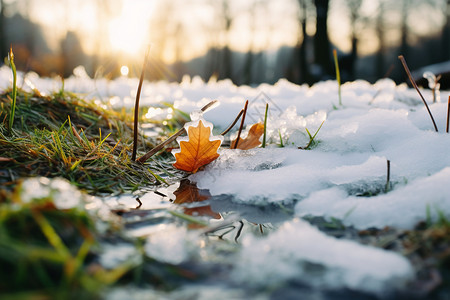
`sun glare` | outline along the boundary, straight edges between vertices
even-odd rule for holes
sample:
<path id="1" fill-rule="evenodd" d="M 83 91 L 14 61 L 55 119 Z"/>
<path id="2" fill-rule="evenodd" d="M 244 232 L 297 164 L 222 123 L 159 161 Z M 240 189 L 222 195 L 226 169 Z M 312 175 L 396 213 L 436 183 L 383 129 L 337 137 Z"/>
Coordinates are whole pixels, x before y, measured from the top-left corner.
<path id="1" fill-rule="evenodd" d="M 122 12 L 120 15 L 110 21 L 108 28 L 108 34 L 110 45 L 113 51 L 128 55 L 136 55 L 142 52 L 145 48 L 146 44 L 148 44 L 148 20 L 151 10 L 151 5 L 135 5 L 139 3 L 132 2 L 133 6 L 128 2 L 124 2 Z"/>
<path id="2" fill-rule="evenodd" d="M 129 72 L 129 68 L 127 66 L 123 65 L 122 67 L 121 65 L 120 71 L 122 76 L 128 76 Z"/>

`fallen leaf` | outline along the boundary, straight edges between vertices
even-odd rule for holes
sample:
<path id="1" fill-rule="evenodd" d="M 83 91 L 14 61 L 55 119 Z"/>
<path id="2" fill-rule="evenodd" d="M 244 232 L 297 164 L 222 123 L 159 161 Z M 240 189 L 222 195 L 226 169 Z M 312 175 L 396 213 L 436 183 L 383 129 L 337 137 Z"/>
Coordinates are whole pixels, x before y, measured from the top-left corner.
<path id="1" fill-rule="evenodd" d="M 177 139 L 181 149 L 174 150 L 172 151 L 177 161 L 172 165 L 176 168 L 183 171 L 195 173 L 201 167 L 213 161 L 219 157 L 217 151 L 221 144 L 223 137 L 221 136 L 212 136 L 212 124 L 206 121 L 202 118 L 195 121 L 187 123 L 185 127 L 187 133 L 187 137 L 182 137 Z"/>
<path id="2" fill-rule="evenodd" d="M 264 134 L 264 124 L 262 123 L 255 123 L 250 129 L 246 138 L 244 139 L 240 138 L 238 143 L 236 149 L 246 150 L 254 148 L 259 146 L 262 143 L 259 141 L 260 137 Z M 231 144 L 231 149 L 234 149 L 234 145 L 236 144 L 236 140 L 233 140 Z"/>

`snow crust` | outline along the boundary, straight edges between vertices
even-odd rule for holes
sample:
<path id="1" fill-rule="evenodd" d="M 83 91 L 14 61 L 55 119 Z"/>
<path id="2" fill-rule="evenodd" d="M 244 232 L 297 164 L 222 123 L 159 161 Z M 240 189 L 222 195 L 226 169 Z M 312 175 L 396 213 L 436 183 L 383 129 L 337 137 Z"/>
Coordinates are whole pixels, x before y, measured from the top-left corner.
<path id="1" fill-rule="evenodd" d="M 403 287 L 412 278 L 413 270 L 407 259 L 389 251 L 361 245 L 351 241 L 337 239 L 326 235 L 308 223 L 299 219 L 286 223 L 277 231 L 266 238 L 260 239 L 250 235 L 244 240 L 243 249 L 240 253 L 233 275 L 236 282 L 248 284 L 256 287 L 270 284 L 275 286 L 287 280 L 294 280 L 312 287 L 323 289 L 345 288 L 377 294 L 383 294 L 383 296 Z"/>

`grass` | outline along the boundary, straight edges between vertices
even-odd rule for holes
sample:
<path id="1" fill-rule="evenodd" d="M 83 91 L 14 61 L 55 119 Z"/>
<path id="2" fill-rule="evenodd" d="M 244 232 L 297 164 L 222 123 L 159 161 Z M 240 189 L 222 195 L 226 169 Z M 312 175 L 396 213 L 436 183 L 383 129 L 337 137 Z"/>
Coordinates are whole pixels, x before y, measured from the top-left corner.
<path id="1" fill-rule="evenodd" d="M 158 261 L 146 255 L 143 249 L 144 240 L 127 236 L 121 229 L 121 225 L 113 218 L 101 218 L 93 210 L 87 211 L 82 204 L 61 208 L 62 198 L 67 200 L 78 199 L 83 205 L 86 199 L 72 187 L 61 185 L 55 180 L 28 179 L 18 184 L 13 191 L 0 190 L 0 270 L 0 299 L 101 299 L 103 293 L 108 287 L 132 284 L 142 285 L 147 284 L 163 287 L 174 286 L 186 277 L 181 268 Z M 117 242 L 130 244 L 136 247 L 136 254 L 109 267 L 103 265 L 100 258 L 104 250 L 103 246 L 105 242 L 112 244 Z M 33 180 L 33 185 L 28 183 Z"/>
<path id="2" fill-rule="evenodd" d="M 37 91 L 29 93 L 19 90 L 17 95 L 16 110 L 13 127 L 9 131 L 5 118 L 11 110 L 10 91 L 0 94 L 0 119 L 0 155 L 2 162 L 0 173 L 0 185 L 12 187 L 18 178 L 34 176 L 62 177 L 67 179 L 77 186 L 91 193 L 119 193 L 132 191 L 161 183 L 161 179 L 175 172 L 170 163 L 171 156 L 163 154 L 153 159 L 146 164 L 136 163 L 131 160 L 131 152 L 133 141 L 133 129 L 128 115 L 106 108 L 102 108 L 92 102 L 84 101 L 73 94 L 62 91 L 49 96 L 43 96 Z M 155 141 L 140 138 L 140 153 L 154 146 Z"/>
<path id="3" fill-rule="evenodd" d="M 336 78 L 338 85 L 338 91 L 339 101 L 339 105 L 342 106 L 341 89 L 341 82 L 340 71 L 338 62 L 338 58 L 336 49 L 333 49 L 333 54 L 335 66 L 336 74 Z"/>
<path id="4" fill-rule="evenodd" d="M 9 127 L 8 126 L 9 131 L 11 131 L 13 127 L 14 118 L 16 105 L 17 91 L 17 74 L 15 65 L 14 60 L 14 55 L 12 49 L 13 48 L 10 48 L 9 57 L 8 55 L 9 61 L 13 75 L 12 97 L 12 102 L 10 110 Z"/>
<path id="5" fill-rule="evenodd" d="M 309 141 L 305 147 L 298 147 L 298 149 L 308 150 L 315 146 L 318 142 L 315 139 L 318 133 L 322 127 L 325 121 L 325 119 L 320 125 L 314 134 L 312 135 L 308 129 L 306 127 L 305 129 L 308 135 L 309 139 Z"/>
<path id="6" fill-rule="evenodd" d="M 104 242 L 111 239 L 138 245 L 144 243 L 138 239 L 126 236 L 121 230 L 120 224 L 108 223 L 106 231 L 98 232 L 96 224 L 103 221 L 80 207 L 59 210 L 55 204 L 58 198 L 64 197 L 64 191 L 41 195 L 39 189 L 31 191 L 31 196 L 23 195 L 23 184 L 29 177 L 48 178 L 61 177 L 67 179 L 74 187 L 69 197 L 74 197 L 77 189 L 93 194 L 107 195 L 153 190 L 156 185 L 173 183 L 183 175 L 172 167 L 173 156 L 165 151 L 142 162 L 133 162 L 132 155 L 134 134 L 131 111 L 116 111 L 92 101 L 85 101 L 74 94 L 62 90 L 50 95 L 43 95 L 37 90 L 29 92 L 19 89 L 13 84 L 12 88 L 0 94 L 0 267 L 0 299 L 4 296 L 9 299 L 43 299 L 52 298 L 67 299 L 72 298 L 99 299 L 106 287 L 132 283 L 169 286 L 183 279 L 182 271 L 176 266 L 171 266 L 146 256 L 142 249 L 139 253 L 143 257 L 141 265 L 127 260 L 112 269 L 107 269 L 98 262 Z M 184 121 L 185 114 L 176 111 L 175 116 L 164 125 L 161 121 L 152 123 L 160 127 L 163 137 Z M 161 141 L 140 135 L 136 154 L 142 155 Z M 173 212 L 173 217 L 179 219 L 177 212 Z"/>
<path id="7" fill-rule="evenodd" d="M 55 207 L 52 196 L 34 199 L 30 202 L 23 202 L 26 196 L 22 195 L 21 189 L 17 188 L 14 192 L 0 196 L 0 270 L 0 291 L 6 298 L 20 295 L 24 298 L 43 297 L 50 295 L 62 298 L 74 297 L 91 297 L 98 294 L 99 288 L 113 283 L 107 279 L 115 276 L 115 282 L 121 275 L 112 273 L 117 271 L 108 271 L 99 266 L 95 266 L 95 262 L 92 258 L 98 250 L 98 235 L 93 218 L 86 211 L 76 208 L 61 210 Z M 122 267 L 122 274 L 130 269 Z"/>

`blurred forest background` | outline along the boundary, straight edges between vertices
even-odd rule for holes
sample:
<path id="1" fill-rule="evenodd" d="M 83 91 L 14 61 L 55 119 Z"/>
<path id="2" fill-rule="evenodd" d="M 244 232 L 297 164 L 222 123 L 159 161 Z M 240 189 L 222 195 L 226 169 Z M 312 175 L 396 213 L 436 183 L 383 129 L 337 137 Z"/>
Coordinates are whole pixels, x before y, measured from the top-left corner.
<path id="1" fill-rule="evenodd" d="M 16 64 L 22 71 L 34 71 L 43 76 L 70 76 L 76 66 L 83 65 L 90 77 L 138 76 L 147 46 L 151 45 L 151 60 L 146 71 L 148 80 L 180 81 L 184 74 L 198 75 L 206 80 L 227 78 L 238 84 L 274 83 L 281 77 L 296 83 L 313 83 L 320 80 L 334 79 L 333 48 L 338 51 L 343 80 L 365 79 L 372 82 L 386 76 L 401 82 L 405 77 L 397 56 L 403 54 L 412 70 L 450 60 L 450 0 L 131 0 L 0 0 L 0 56 L 5 59 L 11 44 L 14 50 Z"/>

